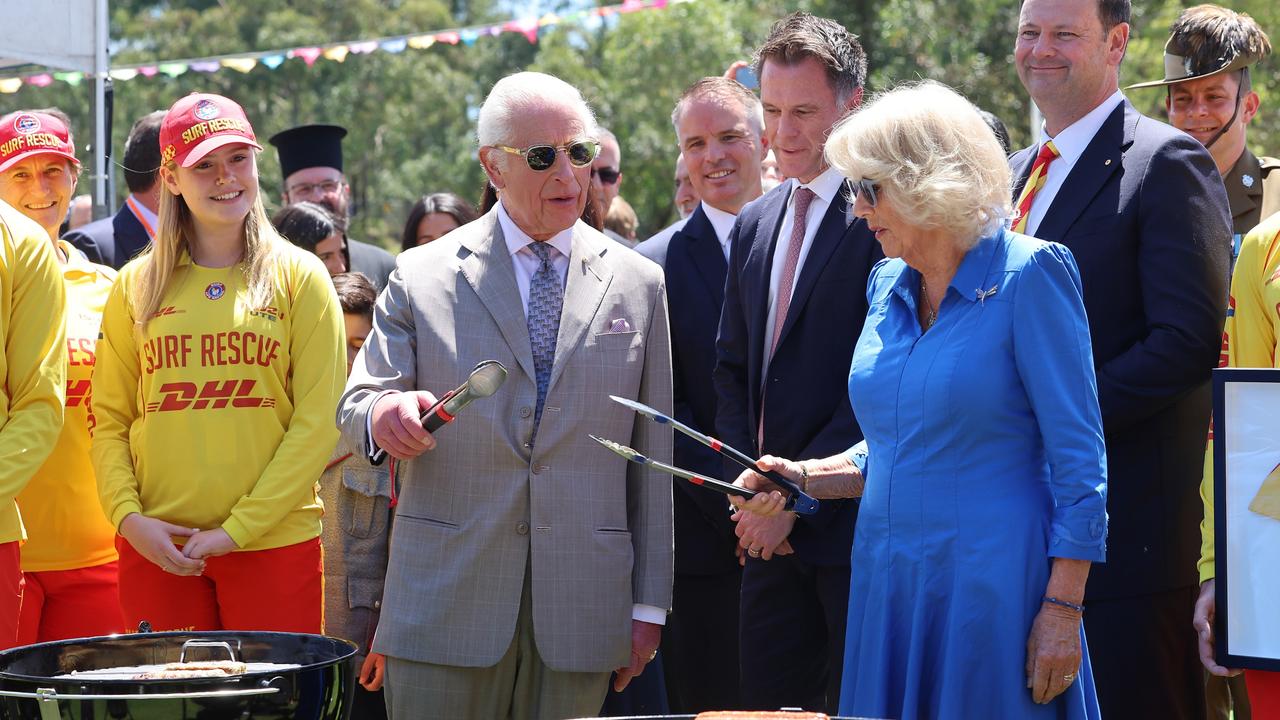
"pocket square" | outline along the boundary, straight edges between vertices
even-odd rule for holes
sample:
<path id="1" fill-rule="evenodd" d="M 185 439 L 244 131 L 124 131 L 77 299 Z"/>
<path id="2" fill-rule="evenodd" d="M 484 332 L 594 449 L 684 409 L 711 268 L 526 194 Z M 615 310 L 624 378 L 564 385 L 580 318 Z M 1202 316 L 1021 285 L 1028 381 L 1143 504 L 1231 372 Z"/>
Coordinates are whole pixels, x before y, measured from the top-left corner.
<path id="1" fill-rule="evenodd" d="M 624 318 L 617 318 L 612 321 L 609 331 L 611 333 L 622 333 L 631 332 L 632 329 L 628 321 Z"/>

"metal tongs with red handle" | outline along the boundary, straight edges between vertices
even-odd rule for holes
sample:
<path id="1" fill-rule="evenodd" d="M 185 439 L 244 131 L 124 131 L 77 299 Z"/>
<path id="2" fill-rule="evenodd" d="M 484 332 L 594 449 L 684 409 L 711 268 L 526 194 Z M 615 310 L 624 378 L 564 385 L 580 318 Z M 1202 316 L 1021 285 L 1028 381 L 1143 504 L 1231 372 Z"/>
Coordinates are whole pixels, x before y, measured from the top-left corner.
<path id="1" fill-rule="evenodd" d="M 633 400 L 611 395 L 610 399 L 657 423 L 669 425 L 676 430 L 708 447 L 744 468 L 749 469 L 768 479 L 788 494 L 784 509 L 805 515 L 815 514 L 820 502 L 807 494 L 794 482 L 775 471 L 765 471 L 757 469 L 757 461 L 734 448 L 700 432 L 648 406 Z M 617 443 L 592 436 L 594 440 L 631 461 L 650 466 L 702 486 L 725 494 L 749 498 L 755 495 L 755 491 L 700 475 L 656 461 Z"/>

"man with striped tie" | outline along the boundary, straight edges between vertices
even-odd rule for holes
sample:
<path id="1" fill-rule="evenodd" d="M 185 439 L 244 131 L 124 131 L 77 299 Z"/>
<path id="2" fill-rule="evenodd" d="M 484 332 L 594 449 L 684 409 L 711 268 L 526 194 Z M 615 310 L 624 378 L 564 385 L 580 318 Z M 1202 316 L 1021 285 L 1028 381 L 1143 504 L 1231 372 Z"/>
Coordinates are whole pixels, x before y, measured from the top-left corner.
<path id="1" fill-rule="evenodd" d="M 1227 197 L 1213 159 L 1198 141 L 1136 111 L 1118 90 L 1118 73 L 1129 36 L 1129 0 L 1023 0 L 1014 57 L 1020 79 L 1046 119 L 1037 142 L 1009 159 L 1015 180 L 1015 230 L 1069 246 L 1078 261 L 1089 320 L 1108 455 L 1110 539 L 1106 564 L 1094 565 L 1086 593 L 1085 628 L 1103 717 L 1203 718 L 1203 686 L 1194 635 L 1186 627 L 1197 596 L 1198 527 L 1201 513 L 1198 486 L 1210 409 L 1210 372 L 1217 362 L 1226 303 L 1231 231 Z"/>

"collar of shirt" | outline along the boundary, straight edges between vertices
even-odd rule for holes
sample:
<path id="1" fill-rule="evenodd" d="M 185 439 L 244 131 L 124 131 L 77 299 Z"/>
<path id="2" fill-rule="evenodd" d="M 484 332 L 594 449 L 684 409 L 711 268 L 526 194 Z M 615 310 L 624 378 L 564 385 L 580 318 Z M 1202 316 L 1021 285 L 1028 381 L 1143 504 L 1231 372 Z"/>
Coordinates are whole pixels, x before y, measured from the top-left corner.
<path id="1" fill-rule="evenodd" d="M 1036 194 L 1027 217 L 1026 234 L 1036 236 L 1041 223 L 1072 169 L 1109 116 L 1125 99 L 1124 95 L 1118 90 L 1084 116 L 1051 138 L 1042 126 L 1037 150 L 1051 139 L 1059 152 L 1059 157 L 1049 164 L 1044 184 Z"/>
<path id="2" fill-rule="evenodd" d="M 530 256 L 536 258 L 531 250 L 527 250 L 527 245 L 535 241 L 520 229 L 507 213 L 500 199 L 498 205 L 498 218 L 509 253 L 515 255 L 522 250 L 526 250 Z M 573 228 L 572 226 L 555 235 L 546 242 L 565 258 L 569 258 L 571 253 Z"/>
<path id="3" fill-rule="evenodd" d="M 497 207 L 498 220 L 512 263 L 518 291 L 526 317 L 528 312 L 528 297 L 533 277 L 539 270 L 541 262 L 528 245 L 534 241 L 516 225 L 507 213 L 500 200 Z M 549 254 L 550 261 L 560 280 L 563 289 L 567 280 L 572 244 L 573 226 L 558 233 L 545 242 L 556 251 Z"/>
<path id="4" fill-rule="evenodd" d="M 153 229 L 158 228 L 159 224 L 158 214 L 154 213 L 149 209 L 138 199 L 136 195 L 131 195 L 132 202 L 129 204 L 131 208 L 141 219 L 147 221 L 143 224 L 148 224 Z"/>
<path id="5" fill-rule="evenodd" d="M 1043 125 L 1041 126 L 1039 147 L 1052 140 L 1059 152 L 1059 161 L 1066 161 L 1065 165 L 1068 170 L 1076 163 L 1103 124 L 1115 108 L 1125 100 L 1123 93 L 1118 90 L 1084 116 L 1061 131 L 1056 136 L 1050 137 Z M 1050 164 L 1051 169 L 1058 162 Z"/>
<path id="6" fill-rule="evenodd" d="M 799 187 L 805 187 L 812 191 L 822 201 L 825 206 L 829 206 L 834 200 L 846 180 L 835 167 L 830 167 L 809 183 L 796 185 Z M 791 207 L 795 193 L 793 189 L 787 205 Z"/>
<path id="7" fill-rule="evenodd" d="M 729 253 L 729 237 L 737 216 L 713 207 L 705 202 L 701 202 L 701 206 L 713 228 L 719 243 L 727 260 Z"/>

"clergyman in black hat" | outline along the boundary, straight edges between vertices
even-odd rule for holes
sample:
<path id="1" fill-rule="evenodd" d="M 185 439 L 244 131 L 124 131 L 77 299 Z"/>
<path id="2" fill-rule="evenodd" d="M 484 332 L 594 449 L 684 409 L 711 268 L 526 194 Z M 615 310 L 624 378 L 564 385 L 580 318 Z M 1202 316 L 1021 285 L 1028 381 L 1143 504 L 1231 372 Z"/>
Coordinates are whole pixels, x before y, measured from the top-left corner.
<path id="1" fill-rule="evenodd" d="M 277 150 L 284 182 L 283 201 L 287 204 L 305 201 L 320 203 L 334 213 L 345 227 L 349 218 L 350 188 L 343 170 L 342 140 L 348 133 L 342 126 L 323 124 L 310 124 L 290 128 L 274 135 L 268 140 Z M 346 236 L 346 267 L 353 272 L 361 272 L 371 279 L 380 293 L 395 265 L 394 257 L 383 249 Z"/>
<path id="2" fill-rule="evenodd" d="M 1166 105 L 1170 124 L 1198 139 L 1209 150 L 1226 185 L 1238 250 L 1238 239 L 1265 218 L 1280 211 L 1280 159 L 1255 156 L 1246 146 L 1247 125 L 1259 111 L 1260 98 L 1251 85 L 1250 67 L 1265 58 L 1272 49 L 1266 34 L 1252 17 L 1214 4 L 1203 4 L 1184 10 L 1171 28 L 1164 55 L 1164 79 L 1141 83 L 1126 88 L 1166 87 Z"/>

